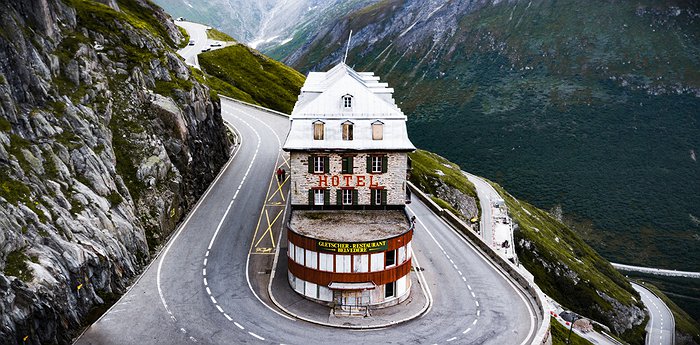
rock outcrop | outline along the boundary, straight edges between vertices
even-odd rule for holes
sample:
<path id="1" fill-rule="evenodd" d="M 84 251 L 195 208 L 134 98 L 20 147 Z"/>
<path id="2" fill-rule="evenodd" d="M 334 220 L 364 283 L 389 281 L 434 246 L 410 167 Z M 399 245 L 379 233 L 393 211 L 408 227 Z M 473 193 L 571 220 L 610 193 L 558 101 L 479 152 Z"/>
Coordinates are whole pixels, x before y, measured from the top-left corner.
<path id="1" fill-rule="evenodd" d="M 220 103 L 211 100 L 208 89 L 191 77 L 189 69 L 173 51 L 183 37 L 161 9 L 144 0 L 26 0 L 0 2 L 0 115 L 0 296 L 0 344 L 68 344 L 94 308 L 107 304 L 124 291 L 149 260 L 151 254 L 175 228 L 228 159 L 229 146 L 220 113 Z"/>

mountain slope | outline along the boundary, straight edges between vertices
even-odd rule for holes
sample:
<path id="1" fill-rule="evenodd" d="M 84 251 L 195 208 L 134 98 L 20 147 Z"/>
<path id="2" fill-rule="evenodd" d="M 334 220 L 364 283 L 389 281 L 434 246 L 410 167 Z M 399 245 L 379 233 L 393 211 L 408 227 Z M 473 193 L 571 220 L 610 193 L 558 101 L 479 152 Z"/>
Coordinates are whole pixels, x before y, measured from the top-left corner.
<path id="1" fill-rule="evenodd" d="M 303 72 L 326 69 L 339 61 L 345 51 L 343 43 L 351 29 L 355 33 L 347 62 L 359 70 L 372 70 L 397 88 L 396 99 L 411 118 L 408 129 L 416 144 L 452 159 L 471 172 L 494 178 L 512 191 L 543 208 L 561 207 L 567 217 L 604 256 L 619 262 L 700 271 L 700 221 L 700 184 L 700 167 L 696 159 L 700 138 L 700 5 L 691 1 L 586 2 L 537 0 L 527 1 L 440 2 L 436 1 L 387 0 L 346 15 L 308 36 L 312 39 L 296 48 L 285 45 L 266 51 L 273 55 L 283 51 L 284 61 Z"/>
<path id="2" fill-rule="evenodd" d="M 630 343 L 642 344 L 644 340 L 643 333 L 646 314 L 638 294 L 622 275 L 569 228 L 557 220 L 550 214 L 515 198 L 498 185 L 494 184 L 495 188 L 505 201 L 509 214 L 517 225 L 514 231 L 514 237 L 519 261 L 528 271 L 534 275 L 535 283 L 549 296 L 565 307 L 583 316 L 604 323 Z M 438 200 L 441 205 L 446 204 L 452 212 L 467 219 L 475 215 L 464 208 L 461 200 L 473 198 L 476 193 L 475 188 L 462 174 L 459 166 L 438 155 L 421 150 L 410 154 L 412 164 L 411 181 Z"/>
<path id="3" fill-rule="evenodd" d="M 141 0 L 29 0 L 0 3 L 0 98 L 0 268 L 0 337 L 2 344 L 68 344 L 95 308 L 110 304 L 150 260 L 150 254 L 174 229 L 180 219 L 193 205 L 227 159 L 229 147 L 218 104 L 210 99 L 208 88 L 197 82 L 174 50 L 184 38 L 161 9 Z"/>

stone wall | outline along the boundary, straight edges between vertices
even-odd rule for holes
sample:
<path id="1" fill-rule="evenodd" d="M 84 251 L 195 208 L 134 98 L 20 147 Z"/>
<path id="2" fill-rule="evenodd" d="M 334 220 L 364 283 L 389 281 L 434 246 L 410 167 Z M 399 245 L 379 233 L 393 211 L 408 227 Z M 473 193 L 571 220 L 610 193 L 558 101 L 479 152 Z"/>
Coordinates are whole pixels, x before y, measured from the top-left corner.
<path id="1" fill-rule="evenodd" d="M 354 174 L 341 174 L 342 164 L 341 154 L 337 153 L 305 152 L 292 152 L 290 156 L 291 172 L 291 205 L 308 205 L 309 190 L 320 185 L 327 187 L 331 194 L 330 201 L 331 206 L 336 204 L 336 191 L 343 187 L 355 187 L 358 191 L 358 205 L 370 205 L 370 182 L 386 189 L 387 193 L 387 205 L 405 205 L 406 174 L 408 165 L 406 153 L 398 152 L 368 152 L 355 154 L 353 160 Z M 367 155 L 376 155 L 381 154 L 388 156 L 388 168 L 386 173 L 367 173 Z M 330 164 L 329 172 L 325 174 L 308 173 L 308 162 L 311 155 L 321 155 L 328 156 Z M 336 176 L 338 184 L 333 183 Z"/>

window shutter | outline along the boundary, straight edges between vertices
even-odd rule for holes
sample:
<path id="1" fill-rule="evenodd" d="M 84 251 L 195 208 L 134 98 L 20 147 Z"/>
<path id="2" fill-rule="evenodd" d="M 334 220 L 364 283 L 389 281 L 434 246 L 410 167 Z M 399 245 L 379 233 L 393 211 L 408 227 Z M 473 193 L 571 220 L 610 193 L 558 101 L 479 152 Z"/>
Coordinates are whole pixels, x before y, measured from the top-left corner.
<path id="1" fill-rule="evenodd" d="M 351 174 L 355 173 L 354 172 L 353 161 L 353 156 L 348 156 L 347 159 L 347 168 L 346 173 Z"/>
<path id="2" fill-rule="evenodd" d="M 330 190 L 328 189 L 326 189 L 322 192 L 324 192 L 324 205 L 330 205 Z"/>
<path id="3" fill-rule="evenodd" d="M 324 161 L 324 172 L 327 173 L 329 172 L 329 158 L 330 157 L 327 156 L 323 157 Z"/>
<path id="4" fill-rule="evenodd" d="M 337 205 L 342 205 L 342 191 L 341 189 L 337 189 L 336 202 Z"/>
<path id="5" fill-rule="evenodd" d="M 309 155 L 308 160 L 308 171 L 309 173 L 313 173 L 314 171 L 314 157 L 313 155 Z"/>
<path id="6" fill-rule="evenodd" d="M 314 205 L 314 190 L 310 189 L 308 192 L 308 204 L 310 205 Z"/>
<path id="7" fill-rule="evenodd" d="M 387 190 L 385 189 L 379 191 L 381 194 L 381 203 L 382 205 L 386 205 L 387 203 Z"/>
<path id="8" fill-rule="evenodd" d="M 382 156 L 382 173 L 386 173 L 388 169 L 388 157 L 386 156 Z"/>
<path id="9" fill-rule="evenodd" d="M 375 189 L 371 189 L 370 192 L 370 201 L 371 205 L 376 205 L 376 191 Z"/>
<path id="10" fill-rule="evenodd" d="M 366 171 L 367 173 L 371 173 L 372 171 L 372 159 L 371 155 L 368 154 L 366 157 L 366 163 L 367 161 L 366 167 Z"/>
<path id="11" fill-rule="evenodd" d="M 352 192 L 352 204 L 354 205 L 358 205 L 358 194 L 359 194 L 357 189 L 353 189 Z"/>

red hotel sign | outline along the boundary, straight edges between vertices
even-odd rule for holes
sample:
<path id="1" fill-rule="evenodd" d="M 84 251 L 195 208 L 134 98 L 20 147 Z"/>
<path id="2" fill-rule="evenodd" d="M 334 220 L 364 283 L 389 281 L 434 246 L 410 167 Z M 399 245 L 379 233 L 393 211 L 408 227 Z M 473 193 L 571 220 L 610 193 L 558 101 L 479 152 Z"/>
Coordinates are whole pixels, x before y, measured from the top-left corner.
<path id="1" fill-rule="evenodd" d="M 375 188 L 379 186 L 378 182 L 374 180 L 375 176 L 373 175 L 366 176 L 364 175 L 334 175 L 330 176 L 326 175 L 318 175 L 318 187 L 326 187 L 330 186 L 335 187 L 363 187 L 367 186 L 371 188 Z"/>

